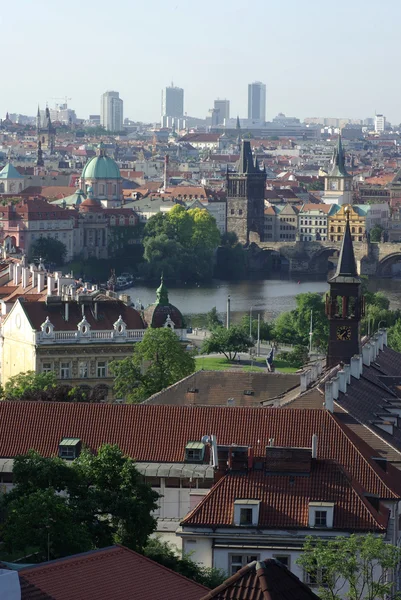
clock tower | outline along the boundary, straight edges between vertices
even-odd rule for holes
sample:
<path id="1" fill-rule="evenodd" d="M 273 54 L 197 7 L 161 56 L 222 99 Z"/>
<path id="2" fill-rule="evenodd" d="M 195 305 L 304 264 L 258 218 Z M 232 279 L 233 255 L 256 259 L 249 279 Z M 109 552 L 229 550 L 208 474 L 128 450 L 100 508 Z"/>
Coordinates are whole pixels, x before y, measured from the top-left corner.
<path id="1" fill-rule="evenodd" d="M 327 367 L 332 367 L 342 362 L 349 364 L 353 355 L 361 353 L 360 328 L 360 322 L 364 314 L 364 298 L 361 294 L 361 280 L 358 275 L 349 223 L 349 207 L 346 211 L 346 225 L 336 273 L 328 282 L 330 286 L 330 290 L 326 300 L 326 313 L 329 320 L 329 340 L 327 360 Z"/>
<path id="2" fill-rule="evenodd" d="M 341 135 L 339 135 L 337 144 L 334 150 L 330 168 L 325 178 L 325 189 L 323 199 L 324 203 L 329 204 L 336 204 L 341 205 L 348 204 L 352 204 L 352 176 L 347 172 L 345 164 L 345 158 L 341 139 Z"/>

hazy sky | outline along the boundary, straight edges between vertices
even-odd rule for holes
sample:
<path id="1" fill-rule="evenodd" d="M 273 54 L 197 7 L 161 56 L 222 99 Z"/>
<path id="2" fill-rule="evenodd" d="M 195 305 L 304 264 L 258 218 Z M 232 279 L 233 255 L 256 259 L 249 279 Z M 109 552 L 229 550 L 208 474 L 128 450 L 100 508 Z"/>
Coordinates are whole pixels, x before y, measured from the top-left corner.
<path id="1" fill-rule="evenodd" d="M 216 97 L 231 99 L 231 115 L 247 116 L 247 83 L 259 79 L 267 84 L 267 118 L 271 119 L 280 111 L 290 116 L 329 116 L 363 118 L 382 112 L 394 123 L 401 122 L 401 33 L 401 0 L 179 0 L 15 0 L 0 12 L 0 47 L 2 59 L 2 79 L 0 91 L 0 116 L 4 117 L 6 111 L 35 115 L 37 104 L 53 106 L 56 96 L 72 97 L 69 104 L 81 118 L 100 111 L 100 94 L 109 89 L 118 90 L 124 101 L 124 115 L 133 119 L 155 121 L 159 119 L 161 88 L 172 81 L 185 90 L 185 111 L 192 116 L 204 117 Z"/>

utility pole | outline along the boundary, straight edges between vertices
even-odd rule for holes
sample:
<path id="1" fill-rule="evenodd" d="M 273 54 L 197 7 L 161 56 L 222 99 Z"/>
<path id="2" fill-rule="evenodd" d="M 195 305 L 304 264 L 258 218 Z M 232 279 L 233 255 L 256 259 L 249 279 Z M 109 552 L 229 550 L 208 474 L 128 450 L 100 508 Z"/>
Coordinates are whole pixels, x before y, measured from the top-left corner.
<path id="1" fill-rule="evenodd" d="M 257 355 L 259 358 L 260 354 L 260 313 L 258 313 L 258 317 L 257 332 Z"/>
<path id="2" fill-rule="evenodd" d="M 227 307 L 226 324 L 226 328 L 229 329 L 230 327 L 230 295 L 228 295 L 227 300 Z"/>
<path id="3" fill-rule="evenodd" d="M 309 335 L 310 339 L 309 348 L 309 352 L 311 355 L 312 351 L 312 347 L 313 329 L 313 312 L 311 309 L 310 324 L 310 330 Z"/>
<path id="4" fill-rule="evenodd" d="M 252 340 L 252 308 L 253 308 L 251 305 L 250 310 L 250 321 L 249 332 L 249 336 Z"/>

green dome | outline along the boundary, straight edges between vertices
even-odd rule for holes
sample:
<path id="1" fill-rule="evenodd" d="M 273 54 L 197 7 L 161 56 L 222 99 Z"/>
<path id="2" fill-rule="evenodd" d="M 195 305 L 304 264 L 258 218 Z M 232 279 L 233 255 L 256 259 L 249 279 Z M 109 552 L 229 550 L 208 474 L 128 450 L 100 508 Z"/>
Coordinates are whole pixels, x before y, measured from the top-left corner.
<path id="1" fill-rule="evenodd" d="M 121 177 L 119 168 L 116 162 L 111 158 L 104 154 L 92 158 L 84 167 L 81 175 L 82 179 L 120 179 Z"/>

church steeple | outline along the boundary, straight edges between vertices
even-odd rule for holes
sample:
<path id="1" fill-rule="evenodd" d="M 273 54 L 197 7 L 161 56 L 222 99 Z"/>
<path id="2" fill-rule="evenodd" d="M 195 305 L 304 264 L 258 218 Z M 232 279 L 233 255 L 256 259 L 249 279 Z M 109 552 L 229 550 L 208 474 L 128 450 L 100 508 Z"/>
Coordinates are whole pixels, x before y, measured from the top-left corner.
<path id="1" fill-rule="evenodd" d="M 361 352 L 360 320 L 364 315 L 364 298 L 361 294 L 361 280 L 358 274 L 349 223 L 349 207 L 346 211 L 347 220 L 338 263 L 335 275 L 329 280 L 330 290 L 326 298 L 326 314 L 329 320 L 329 339 L 327 361 L 327 367 L 333 367 L 341 362 L 350 363 L 351 357 Z"/>
<path id="2" fill-rule="evenodd" d="M 38 143 L 37 156 L 36 166 L 44 166 L 43 153 L 41 146 L 41 142 L 39 139 Z"/>
<path id="3" fill-rule="evenodd" d="M 334 150 L 333 154 L 332 163 L 332 167 L 329 175 L 333 177 L 349 177 L 348 173 L 345 166 L 345 159 L 344 152 L 342 144 L 341 133 L 338 136 L 337 144 Z"/>

